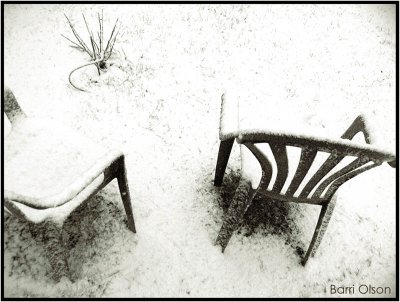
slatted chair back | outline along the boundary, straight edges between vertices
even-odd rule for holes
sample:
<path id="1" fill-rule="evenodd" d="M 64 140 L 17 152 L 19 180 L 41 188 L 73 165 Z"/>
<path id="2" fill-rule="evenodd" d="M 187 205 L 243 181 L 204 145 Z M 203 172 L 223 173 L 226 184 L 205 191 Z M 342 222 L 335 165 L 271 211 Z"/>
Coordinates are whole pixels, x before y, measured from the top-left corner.
<path id="1" fill-rule="evenodd" d="M 263 133 L 253 133 L 249 134 L 243 134 L 238 138 L 239 142 L 245 145 L 254 155 L 262 166 L 262 175 L 259 192 L 272 198 L 280 200 L 323 205 L 330 201 L 330 200 L 339 187 L 349 180 L 365 171 L 380 165 L 385 162 L 390 162 L 393 166 L 395 161 L 395 156 L 370 147 L 369 145 L 363 146 L 356 145 L 350 141 L 347 143 L 343 140 L 338 142 L 284 135 L 270 135 Z M 289 173 L 289 159 L 287 149 L 288 146 L 297 147 L 301 149 L 300 159 L 293 177 L 286 192 L 282 193 L 282 189 L 288 178 Z M 314 162 L 318 151 L 327 152 L 329 156 L 309 179 L 296 197 L 294 195 L 302 183 Z M 274 166 L 268 158 L 257 145 L 261 143 L 268 143 L 271 149 L 276 165 L 276 177 L 271 187 L 271 184 Z M 356 158 L 348 164 L 333 173 L 329 174 L 346 156 L 352 156 Z M 341 137 L 346 139 L 346 133 Z M 268 190 L 267 187 L 273 188 Z"/>

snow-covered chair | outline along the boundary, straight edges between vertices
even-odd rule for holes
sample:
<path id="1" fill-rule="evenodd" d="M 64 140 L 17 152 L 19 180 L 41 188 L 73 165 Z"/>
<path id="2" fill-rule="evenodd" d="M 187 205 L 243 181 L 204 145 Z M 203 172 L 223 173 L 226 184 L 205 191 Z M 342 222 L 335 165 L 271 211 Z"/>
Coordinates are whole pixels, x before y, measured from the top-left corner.
<path id="1" fill-rule="evenodd" d="M 73 210 L 100 190 L 116 177 L 128 221 L 128 228 L 135 233 L 135 227 L 123 153 L 105 148 L 54 120 L 28 118 L 20 107 L 11 90 L 7 88 L 4 91 L 4 110 L 11 124 L 11 130 L 6 136 L 4 142 L 4 206 L 7 211 L 20 218 L 36 224 L 37 230 L 44 230 L 46 253 L 54 272 L 54 277 L 57 281 L 63 276 L 69 276 L 68 266 L 62 242 L 62 232 L 63 222 Z"/>
<path id="2" fill-rule="evenodd" d="M 348 112 L 339 114 L 340 108 L 329 108 L 321 119 L 314 115 L 301 116 L 300 113 L 306 111 L 293 104 L 288 108 L 283 105 L 279 108 L 272 108 L 267 104 L 253 96 L 243 98 L 239 94 L 231 95 L 223 94 L 222 99 L 220 125 L 220 144 L 214 182 L 214 186 L 221 186 L 233 144 L 235 139 L 240 146 L 241 162 L 241 179 L 228 209 L 223 219 L 223 223 L 216 241 L 224 251 L 229 241 L 256 194 L 260 194 L 267 198 L 284 202 L 294 202 L 318 205 L 322 207 L 312 240 L 302 262 L 304 266 L 309 257 L 314 255 L 322 239 L 335 206 L 337 189 L 347 181 L 363 172 L 387 162 L 391 167 L 396 167 L 395 152 L 387 152 L 387 144 L 372 145 L 373 136 L 364 116 Z M 276 114 L 268 114 L 271 110 Z"/>

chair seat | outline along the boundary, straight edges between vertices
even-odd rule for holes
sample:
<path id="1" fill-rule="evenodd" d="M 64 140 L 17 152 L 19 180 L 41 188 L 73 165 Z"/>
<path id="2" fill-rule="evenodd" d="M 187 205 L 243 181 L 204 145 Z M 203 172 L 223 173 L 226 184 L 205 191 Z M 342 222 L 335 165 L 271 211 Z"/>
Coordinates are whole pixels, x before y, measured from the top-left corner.
<path id="1" fill-rule="evenodd" d="M 101 159 L 110 152 L 110 150 L 94 142 L 54 120 L 28 118 L 15 125 L 10 133 L 5 137 L 4 154 L 4 186 L 6 194 L 16 194 L 26 196 L 30 198 L 25 204 L 40 208 L 59 206 L 66 200 L 55 199 L 49 202 L 49 197 L 54 196 L 63 192 L 80 178 Z"/>

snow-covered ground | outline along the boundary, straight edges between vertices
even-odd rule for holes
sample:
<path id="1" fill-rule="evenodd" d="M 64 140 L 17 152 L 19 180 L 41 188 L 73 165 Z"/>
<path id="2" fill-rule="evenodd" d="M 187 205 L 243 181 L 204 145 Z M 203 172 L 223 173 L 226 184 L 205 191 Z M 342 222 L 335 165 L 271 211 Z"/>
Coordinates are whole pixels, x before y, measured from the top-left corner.
<path id="1" fill-rule="evenodd" d="M 303 268 L 299 256 L 308 247 L 319 212 L 317 206 L 267 203 L 258 197 L 248 212 L 242 227 L 233 236 L 224 254 L 213 244 L 222 222 L 223 212 L 235 189 L 240 173 L 239 151 L 235 145 L 223 187 L 219 189 L 212 184 L 219 142 L 218 133 L 221 95 L 232 81 L 241 83 L 243 90 L 264 85 L 282 85 L 283 99 L 271 99 L 271 108 L 279 115 L 284 102 L 305 102 L 298 110 L 328 116 L 333 108 L 366 108 L 375 113 L 383 139 L 394 145 L 395 138 L 395 5 L 326 5 L 5 5 L 4 22 L 4 80 L 12 89 L 25 112 L 29 115 L 56 119 L 104 144 L 121 150 L 125 153 L 137 233 L 133 234 L 128 230 L 117 186 L 115 180 L 68 218 L 65 225 L 73 283 L 66 279 L 54 285 L 41 242 L 32 238 L 28 224 L 6 215 L 4 234 L 4 281 L 6 297 L 322 297 L 345 296 L 331 293 L 331 286 L 355 287 L 355 293 L 347 296 L 369 296 L 358 291 L 360 285 L 390 288 L 392 292 L 372 297 L 394 297 L 396 288 L 395 170 L 386 165 L 365 173 L 342 186 L 332 219 L 317 254 Z M 64 12 L 85 35 L 81 12 L 93 24 L 103 8 L 107 30 L 118 17 L 122 34 L 116 45 L 117 52 L 108 71 L 99 77 L 94 66 L 75 73 L 73 81 L 90 92 L 84 93 L 73 89 L 68 82 L 69 71 L 89 60 L 88 56 L 70 47 L 60 34 L 70 35 Z M 302 70 L 297 67 L 316 55 L 315 65 Z M 340 49 L 341 41 L 352 47 L 351 59 Z M 370 33 L 370 40 L 360 40 L 361 33 Z M 371 49 L 377 45 L 382 52 L 371 55 Z"/>

